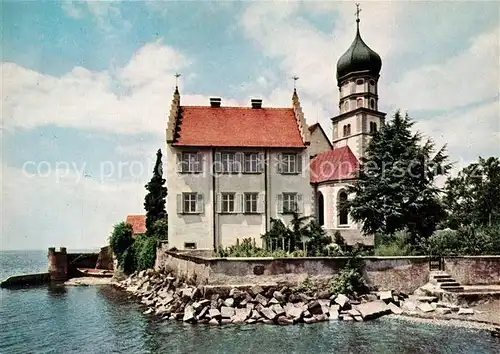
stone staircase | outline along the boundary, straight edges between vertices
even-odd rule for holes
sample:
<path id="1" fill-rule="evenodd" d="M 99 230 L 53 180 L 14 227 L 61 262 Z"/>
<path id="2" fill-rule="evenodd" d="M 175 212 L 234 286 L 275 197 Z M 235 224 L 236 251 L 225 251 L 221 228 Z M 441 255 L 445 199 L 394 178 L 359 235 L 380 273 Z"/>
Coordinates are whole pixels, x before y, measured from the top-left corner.
<path id="1" fill-rule="evenodd" d="M 438 286 L 441 290 L 451 292 L 459 292 L 465 289 L 454 279 L 450 275 L 444 271 L 431 271 L 429 282 Z"/>

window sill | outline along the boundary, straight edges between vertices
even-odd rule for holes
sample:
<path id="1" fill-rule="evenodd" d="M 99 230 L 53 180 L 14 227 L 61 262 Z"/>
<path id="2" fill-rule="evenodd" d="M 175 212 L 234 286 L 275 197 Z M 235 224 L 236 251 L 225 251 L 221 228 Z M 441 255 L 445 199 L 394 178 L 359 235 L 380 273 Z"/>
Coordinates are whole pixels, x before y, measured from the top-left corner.
<path id="1" fill-rule="evenodd" d="M 221 211 L 223 212 L 217 212 L 218 214 L 225 215 L 235 215 L 240 213 L 238 212 L 227 212 Z"/>
<path id="2" fill-rule="evenodd" d="M 181 212 L 176 214 L 183 215 L 199 215 L 203 213 L 200 212 Z"/>
<path id="3" fill-rule="evenodd" d="M 194 172 L 182 171 L 178 171 L 179 174 L 200 174 L 204 172 L 199 171 L 201 172 Z"/>
<path id="4" fill-rule="evenodd" d="M 282 172 L 279 174 L 286 175 L 299 175 L 303 173 L 301 172 Z"/>
<path id="5" fill-rule="evenodd" d="M 254 175 L 257 174 L 261 174 L 264 172 L 258 172 L 260 171 L 254 172 L 249 171 L 245 171 L 241 173 L 246 174 Z"/>
<path id="6" fill-rule="evenodd" d="M 263 213 L 261 212 L 245 212 L 242 214 L 247 215 L 259 215 Z"/>

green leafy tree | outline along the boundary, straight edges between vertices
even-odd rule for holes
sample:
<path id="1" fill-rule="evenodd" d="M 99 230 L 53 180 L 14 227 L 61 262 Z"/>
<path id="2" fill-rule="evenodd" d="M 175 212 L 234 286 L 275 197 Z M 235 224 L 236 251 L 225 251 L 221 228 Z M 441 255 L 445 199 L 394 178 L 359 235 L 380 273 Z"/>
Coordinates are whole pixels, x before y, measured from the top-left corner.
<path id="1" fill-rule="evenodd" d="M 306 243 L 307 247 L 306 246 L 308 256 L 329 256 L 329 249 L 326 247 L 332 243 L 331 237 L 327 235 L 325 231 L 317 221 L 312 219 L 308 226 L 308 239 Z"/>
<path id="2" fill-rule="evenodd" d="M 162 154 L 160 148 L 157 152 L 157 156 L 155 166 L 153 170 L 153 176 L 150 181 L 145 187 L 148 192 L 145 198 L 144 206 L 146 211 L 146 235 L 153 236 L 155 228 L 154 227 L 156 221 L 161 220 L 165 220 L 167 215 L 166 212 L 165 207 L 167 192 L 165 185 L 166 180 L 163 178 L 162 159 Z"/>
<path id="3" fill-rule="evenodd" d="M 131 225 L 124 222 L 121 222 L 114 225 L 113 230 L 109 238 L 109 243 L 110 247 L 117 259 L 119 267 L 123 267 L 125 262 L 126 257 L 126 253 L 131 247 L 134 242 L 133 236 L 133 230 Z"/>
<path id="4" fill-rule="evenodd" d="M 460 171 L 456 177 L 448 179 L 445 185 L 445 194 L 443 201 L 448 214 L 447 225 L 451 228 L 456 229 L 467 226 L 485 226 L 500 225 L 500 161 L 498 157 L 490 157 L 486 159 L 479 157 L 479 161 L 471 164 Z"/>
<path id="5" fill-rule="evenodd" d="M 379 232 L 389 235 L 394 235 L 395 231 L 406 230 L 410 231 L 412 244 L 419 244 L 425 241 L 433 232 L 438 224 L 445 216 L 444 210 L 438 199 L 439 189 L 434 183 L 435 177 L 447 174 L 451 166 L 448 162 L 444 147 L 436 151 L 433 143 L 429 139 L 422 144 L 422 137 L 420 133 L 412 133 L 411 129 L 414 123 L 408 115 L 402 116 L 398 110 L 392 120 L 388 122 L 373 137 L 361 162 L 359 177 L 354 185 L 349 188 L 349 193 L 354 193 L 354 198 L 339 207 L 348 207 L 353 219 L 357 222 L 362 222 L 363 233 L 372 234 Z"/>

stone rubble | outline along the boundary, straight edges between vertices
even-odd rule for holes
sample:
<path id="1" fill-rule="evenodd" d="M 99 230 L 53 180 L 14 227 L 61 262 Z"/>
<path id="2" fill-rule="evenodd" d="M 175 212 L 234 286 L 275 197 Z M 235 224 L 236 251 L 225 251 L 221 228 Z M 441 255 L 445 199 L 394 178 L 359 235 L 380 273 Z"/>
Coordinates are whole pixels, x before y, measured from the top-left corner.
<path id="1" fill-rule="evenodd" d="M 145 308 L 143 312 L 146 315 L 156 316 L 166 320 L 178 320 L 188 323 L 199 323 L 213 325 L 255 323 L 286 325 L 301 323 L 310 324 L 329 320 L 358 321 L 365 321 L 388 314 L 413 316 L 431 312 L 437 315 L 445 315 L 457 310 L 459 314 L 472 314 L 473 310 L 461 308 L 455 305 L 437 302 L 437 298 L 427 296 L 419 290 L 411 296 L 391 290 L 363 295 L 356 298 L 342 294 L 332 294 L 326 290 L 318 291 L 314 296 L 296 291 L 293 287 L 269 285 L 237 286 L 194 286 L 186 284 L 167 274 L 148 270 L 135 273 L 123 281 L 115 282 L 114 285 L 132 294 Z"/>

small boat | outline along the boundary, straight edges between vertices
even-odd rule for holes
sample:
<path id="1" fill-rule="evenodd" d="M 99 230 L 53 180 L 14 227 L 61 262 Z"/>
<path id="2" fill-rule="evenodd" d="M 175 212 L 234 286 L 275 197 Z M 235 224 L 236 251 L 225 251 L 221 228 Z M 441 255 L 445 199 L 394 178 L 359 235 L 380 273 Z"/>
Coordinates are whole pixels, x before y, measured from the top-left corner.
<path id="1" fill-rule="evenodd" d="M 77 268 L 77 269 L 82 276 L 93 277 L 112 277 L 115 273 L 111 270 L 102 269 L 88 268 Z"/>

